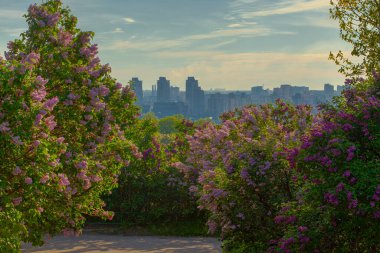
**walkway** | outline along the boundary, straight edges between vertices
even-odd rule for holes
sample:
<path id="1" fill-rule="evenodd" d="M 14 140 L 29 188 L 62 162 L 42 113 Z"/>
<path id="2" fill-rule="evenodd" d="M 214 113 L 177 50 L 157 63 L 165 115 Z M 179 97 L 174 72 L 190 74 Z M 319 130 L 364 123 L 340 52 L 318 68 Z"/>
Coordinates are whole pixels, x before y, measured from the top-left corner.
<path id="1" fill-rule="evenodd" d="M 24 245 L 22 252 L 29 253 L 35 252 L 42 253 L 115 253 L 119 253 L 123 252 L 134 253 L 217 253 L 221 253 L 220 243 L 215 238 L 189 237 L 171 237 L 149 236 L 130 236 L 116 235 L 94 234 L 85 234 L 79 237 L 68 237 L 58 236 L 49 241 L 42 248 L 34 248 L 29 245 Z"/>

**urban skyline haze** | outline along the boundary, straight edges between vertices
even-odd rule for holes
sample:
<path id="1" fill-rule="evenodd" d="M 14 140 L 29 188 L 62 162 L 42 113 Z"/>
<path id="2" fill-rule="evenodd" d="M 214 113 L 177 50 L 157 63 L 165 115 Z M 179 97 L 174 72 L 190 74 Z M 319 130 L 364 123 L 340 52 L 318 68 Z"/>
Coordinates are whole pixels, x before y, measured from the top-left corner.
<path id="1" fill-rule="evenodd" d="M 99 44 L 100 57 L 103 63 L 110 63 L 113 71 L 112 75 L 125 84 L 134 77 L 140 77 L 148 87 L 156 83 L 158 76 L 165 76 L 184 90 L 186 76 L 196 76 L 204 89 L 223 88 L 229 90 L 248 90 L 254 85 L 262 85 L 271 89 L 285 83 L 309 87 L 313 89 L 323 89 L 324 83 L 331 83 L 335 85 L 343 85 L 344 77 L 338 73 L 335 64 L 327 59 L 330 51 L 349 51 L 350 47 L 339 38 L 338 24 L 329 18 L 329 1 L 325 0 L 167 0 L 160 1 L 149 0 L 62 0 L 79 19 L 79 27 L 84 30 L 90 30 L 96 33 L 94 42 Z M 31 0 L 14 1 L 10 0 L 0 0 L 0 51 L 2 56 L 8 41 L 17 38 L 20 33 L 26 30 L 26 22 L 22 16 L 26 11 L 29 5 L 41 1 Z"/>

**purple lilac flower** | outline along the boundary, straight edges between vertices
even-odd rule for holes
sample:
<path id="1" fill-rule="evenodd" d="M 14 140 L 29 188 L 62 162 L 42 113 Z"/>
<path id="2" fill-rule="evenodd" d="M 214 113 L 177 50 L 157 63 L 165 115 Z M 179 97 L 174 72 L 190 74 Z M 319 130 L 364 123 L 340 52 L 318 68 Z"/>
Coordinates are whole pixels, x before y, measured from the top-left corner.
<path id="1" fill-rule="evenodd" d="M 14 176 L 20 175 L 22 172 L 22 171 L 19 166 L 16 166 L 12 173 Z"/>
<path id="2" fill-rule="evenodd" d="M 355 209 L 356 208 L 358 204 L 358 200 L 354 199 L 355 200 L 351 200 L 348 205 L 348 209 Z"/>
<path id="3" fill-rule="evenodd" d="M 217 228 L 218 227 L 216 222 L 209 220 L 207 223 L 209 230 L 210 234 L 214 234 L 216 232 Z"/>
<path id="4" fill-rule="evenodd" d="M 351 173 L 349 170 L 347 170 L 343 173 L 343 177 L 350 177 Z"/>
<path id="5" fill-rule="evenodd" d="M 53 114 L 52 116 L 50 116 L 45 119 L 45 123 L 49 130 L 51 131 L 55 130 L 54 129 L 57 125 L 57 124 L 54 119 L 55 118 Z"/>
<path id="6" fill-rule="evenodd" d="M 70 185 L 70 183 L 66 175 L 62 173 L 58 174 L 59 181 L 59 185 L 62 186 L 66 186 Z"/>
<path id="7" fill-rule="evenodd" d="M 5 133 L 9 131 L 10 131 L 9 124 L 9 122 L 4 122 L 0 124 L 0 132 Z"/>
<path id="8" fill-rule="evenodd" d="M 324 198 L 326 202 L 334 205 L 337 206 L 339 203 L 338 199 L 336 195 L 331 193 L 326 193 L 324 196 Z"/>
<path id="9" fill-rule="evenodd" d="M 59 101 L 58 97 L 55 97 L 45 102 L 44 107 L 43 105 L 44 109 L 45 109 L 49 111 L 53 110 L 56 105 Z"/>
<path id="10" fill-rule="evenodd" d="M 88 161 L 82 161 L 76 164 L 75 165 L 76 168 L 81 169 L 86 169 L 88 165 L 87 162 Z"/>
<path id="11" fill-rule="evenodd" d="M 24 179 L 26 180 L 24 180 L 26 184 L 30 185 L 30 183 L 31 185 L 33 181 L 32 178 L 28 177 L 26 178 Z"/>
<path id="12" fill-rule="evenodd" d="M 342 128 L 345 132 L 348 132 L 354 128 L 351 124 L 347 124 L 347 123 L 343 125 Z"/>
<path id="13" fill-rule="evenodd" d="M 60 13 L 58 12 L 55 13 L 51 15 L 48 15 L 47 17 L 48 21 L 47 19 L 47 25 L 51 27 L 55 26 L 58 22 L 60 18 Z"/>
<path id="14" fill-rule="evenodd" d="M 19 146 L 24 144 L 19 136 L 15 136 L 11 137 L 13 142 L 15 145 L 19 145 Z"/>
<path id="15" fill-rule="evenodd" d="M 29 63 L 27 64 L 33 65 L 37 64 L 40 60 L 40 55 L 37 53 L 33 52 L 26 56 L 26 57 L 23 61 L 23 63 Z"/>
<path id="16" fill-rule="evenodd" d="M 18 198 L 14 198 L 12 201 L 12 202 L 16 207 L 17 205 L 18 207 L 19 203 L 20 205 L 23 199 L 22 197 L 16 197 Z"/>
<path id="17" fill-rule="evenodd" d="M 308 231 L 308 228 L 305 226 L 299 226 L 298 229 L 298 231 L 302 233 Z"/>
<path id="18" fill-rule="evenodd" d="M 49 179 L 50 178 L 49 175 L 45 174 L 42 178 L 41 176 L 40 183 L 45 184 Z"/>
<path id="19" fill-rule="evenodd" d="M 35 80 L 35 82 L 36 86 L 41 88 L 45 86 L 48 82 L 48 80 L 41 77 L 42 76 L 37 76 Z"/>
<path id="20" fill-rule="evenodd" d="M 70 46 L 68 45 L 72 44 L 72 43 L 73 37 L 72 39 L 72 34 L 66 31 L 60 31 L 58 36 L 59 38 L 59 43 L 64 46 Z"/>
<path id="21" fill-rule="evenodd" d="M 340 192 L 344 190 L 345 187 L 343 183 L 339 183 L 336 187 L 336 192 Z"/>
<path id="22" fill-rule="evenodd" d="M 34 101 L 38 101 L 38 102 L 43 100 L 45 97 L 47 93 L 45 89 L 39 89 L 41 90 L 36 90 L 31 93 L 31 96 Z"/>

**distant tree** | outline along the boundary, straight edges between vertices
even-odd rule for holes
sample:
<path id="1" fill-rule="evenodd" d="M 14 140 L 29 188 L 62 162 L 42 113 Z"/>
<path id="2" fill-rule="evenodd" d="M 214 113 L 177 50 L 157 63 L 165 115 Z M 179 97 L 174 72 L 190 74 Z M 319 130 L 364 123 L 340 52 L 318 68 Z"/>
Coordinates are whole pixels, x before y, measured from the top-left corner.
<path id="1" fill-rule="evenodd" d="M 362 75 L 371 76 L 371 72 L 375 70 L 380 70 L 380 0 L 330 0 L 331 7 L 330 10 L 331 18 L 339 21 L 340 29 L 340 35 L 343 40 L 353 45 L 351 53 L 352 56 L 359 58 L 356 63 L 344 56 L 342 51 L 340 51 L 335 55 L 330 52 L 329 59 L 333 60 L 336 64 L 340 66 L 339 72 L 344 74 L 348 77 L 358 77 Z"/>
<path id="2" fill-rule="evenodd" d="M 201 118 L 197 120 L 194 122 L 195 127 L 196 126 L 197 127 L 201 127 L 209 123 L 212 123 L 212 120 L 209 118 Z"/>
<path id="3" fill-rule="evenodd" d="M 176 126 L 184 119 L 184 116 L 182 115 L 172 115 L 174 116 L 170 116 L 160 119 L 159 122 L 159 130 L 161 134 L 169 134 L 177 132 Z"/>

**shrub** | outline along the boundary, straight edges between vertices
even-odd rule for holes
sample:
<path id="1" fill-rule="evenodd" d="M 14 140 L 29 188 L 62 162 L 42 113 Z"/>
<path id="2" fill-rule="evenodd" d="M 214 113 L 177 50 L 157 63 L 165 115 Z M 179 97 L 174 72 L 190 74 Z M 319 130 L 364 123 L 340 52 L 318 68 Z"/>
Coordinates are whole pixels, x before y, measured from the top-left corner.
<path id="1" fill-rule="evenodd" d="M 380 248 L 380 190 L 380 96 L 380 82 L 378 75 L 374 85 L 371 81 L 358 84 L 344 92 L 344 97 L 333 106 L 325 106 L 318 120 L 312 128 L 310 134 L 303 139 L 303 143 L 299 149 L 299 154 L 296 159 L 295 167 L 303 176 L 299 182 L 302 187 L 302 192 L 298 201 L 289 204 L 281 215 L 276 218 L 280 223 L 290 217 L 294 217 L 295 223 L 291 225 L 284 225 L 286 235 L 278 241 L 274 251 L 289 252 L 297 251 L 308 252 L 378 252 Z"/>
<path id="2" fill-rule="evenodd" d="M 133 94 L 128 87 L 124 88 L 110 76 L 110 66 L 101 64 L 97 54 L 97 46 L 90 43 L 94 34 L 90 32 L 83 32 L 76 28 L 77 20 L 59 0 L 49 0 L 40 5 L 31 5 L 26 16 L 29 29 L 13 42 L 9 42 L 5 60 L 0 59 L 0 154 L 1 158 L 0 171 L 0 222 L 2 226 L 0 233 L 0 252 L 18 251 L 21 241 L 41 245 L 45 234 L 54 235 L 62 231 L 66 234 L 78 233 L 84 221 L 84 215 L 97 216 L 112 219 L 112 213 L 103 210 L 104 202 L 100 199 L 101 195 L 108 192 L 117 185 L 117 179 L 120 169 L 125 166 L 134 154 L 133 144 L 125 138 L 123 131 L 133 126 L 138 109 L 133 106 Z"/>
<path id="3" fill-rule="evenodd" d="M 251 106 L 225 114 L 220 125 L 208 124 L 203 128 L 195 131 L 194 135 L 188 136 L 190 147 L 188 158 L 185 163 L 178 163 L 177 167 L 187 174 L 189 181 L 193 183 L 189 190 L 196 193 L 199 198 L 199 208 L 210 211 L 208 223 L 210 233 L 221 232 L 224 248 L 229 250 L 243 244 L 258 251 L 266 249 L 271 238 L 280 232 L 273 219 L 277 214 L 281 204 L 295 199 L 296 193 L 292 180 L 294 175 L 286 158 L 289 151 L 299 144 L 301 135 L 306 131 L 312 119 L 310 107 L 300 106 L 294 107 L 278 100 L 275 105 Z"/>
<path id="4" fill-rule="evenodd" d="M 166 223 L 170 223 L 175 224 L 189 219 L 199 223 L 201 216 L 197 209 L 196 205 L 195 198 L 188 193 L 188 186 L 182 175 L 177 169 L 172 166 L 172 163 L 182 159 L 184 151 L 183 146 L 187 143 L 184 138 L 186 130 L 190 130 L 192 126 L 191 122 L 180 121 L 176 123 L 175 129 L 175 133 L 169 134 L 159 134 L 159 122 L 156 118 L 148 117 L 144 117 L 138 121 L 136 126 L 127 133 L 141 151 L 141 160 L 133 159 L 129 166 L 123 169 L 119 181 L 119 188 L 114 190 L 112 195 L 106 198 L 109 207 L 117 213 L 115 219 L 126 225 L 133 226 L 145 226 L 158 225 L 162 227 Z"/>

